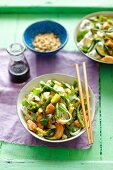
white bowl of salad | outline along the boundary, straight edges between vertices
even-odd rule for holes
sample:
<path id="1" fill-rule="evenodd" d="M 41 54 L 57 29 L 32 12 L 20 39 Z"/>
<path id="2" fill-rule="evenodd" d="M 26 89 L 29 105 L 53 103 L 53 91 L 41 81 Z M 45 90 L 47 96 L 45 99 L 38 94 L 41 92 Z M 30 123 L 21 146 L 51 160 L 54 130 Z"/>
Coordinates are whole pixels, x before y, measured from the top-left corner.
<path id="1" fill-rule="evenodd" d="M 17 109 L 20 120 L 27 131 L 35 137 L 41 140 L 55 143 L 68 141 L 76 138 L 83 134 L 85 131 L 84 123 L 81 105 L 79 93 L 77 80 L 73 77 L 68 75 L 56 74 L 48 74 L 37 77 L 26 84 L 21 90 L 18 97 L 17 104 Z M 95 97 L 90 87 L 89 86 L 90 102 L 91 110 L 91 114 L 92 122 L 94 117 L 95 111 Z M 84 94 L 84 101 L 86 104 L 86 99 Z M 84 88 L 84 83 L 82 82 L 83 90 Z M 87 108 L 86 111 L 87 113 Z"/>
<path id="2" fill-rule="evenodd" d="M 113 12 L 109 12 L 107 11 L 105 12 L 100 12 L 92 13 L 86 16 L 81 20 L 76 29 L 75 34 L 75 40 L 76 44 L 80 51 L 88 57 L 92 59 L 101 63 L 112 64 L 113 64 Z"/>

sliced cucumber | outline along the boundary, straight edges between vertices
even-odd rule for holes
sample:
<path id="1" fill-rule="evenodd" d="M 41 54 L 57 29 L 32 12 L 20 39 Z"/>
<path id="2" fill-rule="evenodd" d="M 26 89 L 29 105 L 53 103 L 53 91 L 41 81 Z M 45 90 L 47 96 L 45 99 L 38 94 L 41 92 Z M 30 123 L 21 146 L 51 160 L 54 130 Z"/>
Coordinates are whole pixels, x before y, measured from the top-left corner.
<path id="1" fill-rule="evenodd" d="M 107 32 L 106 35 L 107 37 L 113 39 L 113 32 Z"/>
<path id="2" fill-rule="evenodd" d="M 81 48 L 81 51 L 85 52 L 83 53 L 88 53 L 88 49 L 90 48 L 84 46 L 84 47 Z"/>
<path id="3" fill-rule="evenodd" d="M 89 20 L 94 22 L 98 22 L 98 21 L 97 17 L 92 17 L 90 18 L 89 19 Z"/>
<path id="4" fill-rule="evenodd" d="M 92 51 L 95 45 L 95 42 L 93 40 L 88 50 L 88 52 Z"/>
<path id="5" fill-rule="evenodd" d="M 92 45 L 93 39 L 94 38 L 88 38 L 90 37 L 84 39 L 84 46 L 88 47 L 89 49 L 91 45 Z"/>
<path id="6" fill-rule="evenodd" d="M 95 46 L 95 42 L 93 40 L 89 47 L 87 46 L 82 47 L 81 49 L 84 53 L 88 53 L 93 50 L 94 46 Z"/>
<path id="7" fill-rule="evenodd" d="M 112 56 L 113 54 L 113 53 L 112 49 L 107 46 L 104 44 L 104 48 L 107 54 Z"/>
<path id="8" fill-rule="evenodd" d="M 97 43 L 95 48 L 97 53 L 101 56 L 103 57 L 107 55 L 106 54 L 103 43 L 101 42 L 99 42 Z"/>

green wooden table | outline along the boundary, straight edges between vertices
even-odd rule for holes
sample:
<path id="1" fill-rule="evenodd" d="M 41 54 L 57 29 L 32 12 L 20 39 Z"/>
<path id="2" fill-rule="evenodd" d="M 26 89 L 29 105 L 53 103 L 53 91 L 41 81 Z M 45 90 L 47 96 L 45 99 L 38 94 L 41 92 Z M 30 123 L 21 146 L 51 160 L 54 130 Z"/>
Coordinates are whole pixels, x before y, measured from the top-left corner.
<path id="1" fill-rule="evenodd" d="M 81 170 L 85 168 L 95 170 L 100 169 L 98 168 L 112 170 L 113 168 L 113 115 L 112 117 L 113 109 L 113 66 L 102 64 L 101 63 L 99 73 L 99 92 L 100 96 L 99 101 L 99 109 L 96 116 L 96 122 L 94 132 L 94 137 L 95 141 L 93 147 L 88 150 L 77 150 L 73 149 L 61 148 L 49 148 L 45 146 L 41 146 L 37 147 L 12 144 L 7 143 L 0 141 L 0 170 L 9 169 L 21 170 L 22 169 L 26 170 L 37 169 L 45 170 L 47 169 L 51 170 L 56 169 L 62 170 L 67 169 L 74 169 Z M 43 2 L 39 1 L 37 6 L 36 0 L 34 3 L 30 1 L 23 0 L 23 5 L 20 1 L 16 2 L 14 1 L 8 4 L 8 0 L 4 0 L 6 1 L 0 2 L 0 48 L 5 48 L 13 42 L 22 42 L 22 35 L 25 28 L 30 24 L 38 20 L 47 19 L 52 19 L 61 23 L 65 26 L 69 34 L 69 40 L 66 46 L 65 45 L 65 50 L 70 51 L 77 50 L 73 39 L 74 35 L 74 30 L 80 19 L 89 13 L 99 11 L 105 11 L 112 10 L 112 1 L 102 3 L 97 1 L 87 2 L 81 0 L 81 3 L 70 1 L 74 3 L 71 6 L 69 2 L 65 4 L 64 0 L 59 2 L 55 1 L 52 4 L 52 0 L 48 1 L 46 0 Z"/>

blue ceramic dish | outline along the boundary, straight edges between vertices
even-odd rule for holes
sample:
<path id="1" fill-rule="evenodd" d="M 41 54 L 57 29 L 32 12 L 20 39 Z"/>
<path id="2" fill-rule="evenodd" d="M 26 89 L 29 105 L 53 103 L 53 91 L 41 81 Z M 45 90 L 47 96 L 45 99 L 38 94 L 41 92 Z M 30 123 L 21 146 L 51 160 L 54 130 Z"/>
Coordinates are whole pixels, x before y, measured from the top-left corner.
<path id="1" fill-rule="evenodd" d="M 43 20 L 45 21 L 40 21 L 32 24 L 29 26 L 28 26 L 23 35 L 23 39 L 26 46 L 26 47 L 36 53 L 37 55 L 42 56 L 53 56 L 60 50 L 64 47 L 67 42 L 68 38 L 68 35 L 66 29 L 60 24 L 56 22 L 49 20 Z M 58 49 L 54 50 L 55 51 L 44 52 L 40 52 L 34 49 L 33 45 L 32 44 L 33 41 L 35 36 L 38 34 L 51 33 L 51 32 L 57 35 L 59 38 L 61 42 L 61 44 Z"/>

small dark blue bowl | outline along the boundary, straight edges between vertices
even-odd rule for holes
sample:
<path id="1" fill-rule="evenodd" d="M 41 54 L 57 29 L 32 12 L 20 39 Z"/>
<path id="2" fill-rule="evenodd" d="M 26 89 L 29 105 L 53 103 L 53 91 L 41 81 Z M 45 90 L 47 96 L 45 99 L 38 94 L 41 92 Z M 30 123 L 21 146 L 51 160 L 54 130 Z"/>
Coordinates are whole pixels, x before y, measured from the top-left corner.
<path id="1" fill-rule="evenodd" d="M 28 26 L 23 35 L 23 39 L 26 46 L 26 47 L 36 53 L 37 55 L 42 56 L 53 56 L 60 50 L 64 47 L 67 42 L 68 38 L 68 35 L 66 29 L 60 24 L 56 22 L 49 20 L 45 20 L 41 21 L 34 23 L 29 26 Z M 33 41 L 35 36 L 38 34 L 43 34 L 46 33 L 53 33 L 57 35 L 59 37 L 61 44 L 58 49 L 54 50 L 55 51 L 44 52 L 40 52 L 34 49 L 34 48 L 32 44 Z"/>

